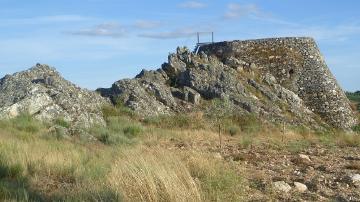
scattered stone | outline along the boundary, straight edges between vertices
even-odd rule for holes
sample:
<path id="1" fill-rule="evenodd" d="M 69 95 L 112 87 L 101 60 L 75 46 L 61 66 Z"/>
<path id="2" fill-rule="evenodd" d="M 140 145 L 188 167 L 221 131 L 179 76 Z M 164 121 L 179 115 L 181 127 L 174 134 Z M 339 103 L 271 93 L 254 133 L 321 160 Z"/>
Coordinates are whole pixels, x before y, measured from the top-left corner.
<path id="1" fill-rule="evenodd" d="M 349 176 L 351 180 L 352 183 L 355 184 L 360 183 L 360 174 L 354 174 Z"/>
<path id="2" fill-rule="evenodd" d="M 299 157 L 302 161 L 311 162 L 311 161 L 309 157 L 309 156 L 303 154 L 299 154 Z"/>
<path id="3" fill-rule="evenodd" d="M 298 165 L 303 165 L 308 166 L 312 165 L 312 161 L 310 160 L 309 156 L 302 154 L 300 154 L 298 155 L 292 159 L 292 162 Z"/>
<path id="4" fill-rule="evenodd" d="M 290 191 L 291 190 L 291 186 L 285 182 L 283 181 L 278 181 L 273 183 L 275 189 L 279 191 L 285 192 L 286 193 Z"/>
<path id="5" fill-rule="evenodd" d="M 299 192 L 301 192 L 301 193 L 306 191 L 307 190 L 307 186 L 306 185 L 299 182 L 294 182 L 295 189 Z"/>

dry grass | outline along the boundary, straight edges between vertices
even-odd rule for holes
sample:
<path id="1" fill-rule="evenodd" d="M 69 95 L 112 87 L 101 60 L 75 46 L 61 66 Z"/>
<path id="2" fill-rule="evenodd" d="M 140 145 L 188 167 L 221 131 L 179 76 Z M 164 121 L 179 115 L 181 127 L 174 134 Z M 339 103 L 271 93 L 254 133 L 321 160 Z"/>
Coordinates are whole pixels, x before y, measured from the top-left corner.
<path id="1" fill-rule="evenodd" d="M 182 117 L 175 120 L 169 120 L 165 123 L 181 122 L 175 128 L 155 120 L 155 124 L 139 122 L 128 117 L 108 117 L 109 127 L 93 131 L 96 138 L 101 133 L 110 134 L 109 139 L 115 145 L 108 141 L 84 141 L 76 138 L 68 139 L 60 139 L 48 133 L 47 126 L 24 117 L 8 122 L 0 122 L 0 200 L 17 201 L 169 201 L 241 201 L 246 200 L 246 186 L 262 186 L 262 183 L 252 185 L 247 182 L 246 174 L 241 165 L 218 156 L 223 151 L 219 146 L 219 137 L 217 131 L 205 124 L 202 115 L 194 116 L 188 117 Z M 315 144 L 350 146 L 360 146 L 360 137 L 356 135 L 343 134 L 338 131 L 323 133 L 316 133 L 300 128 L 288 128 L 284 135 L 279 127 L 267 125 L 254 120 L 252 116 L 242 119 L 224 120 L 222 134 L 223 149 L 228 145 L 243 147 L 250 147 L 265 143 L 281 150 L 285 149 L 297 153 Z M 236 125 L 240 129 L 231 135 L 228 131 Z M 359 165 L 349 165 L 349 169 L 359 169 Z"/>
<path id="2" fill-rule="evenodd" d="M 126 201 L 201 201 L 200 190 L 196 182 L 192 177 L 186 166 L 177 156 L 166 150 L 158 148 L 157 149 L 139 148 L 123 152 L 119 158 L 112 167 L 112 169 L 107 178 L 111 188 L 122 194 L 122 195 Z"/>
<path id="3" fill-rule="evenodd" d="M 355 162 L 351 162 L 344 168 L 348 169 L 355 170 L 360 170 L 360 162 L 354 161 Z"/>

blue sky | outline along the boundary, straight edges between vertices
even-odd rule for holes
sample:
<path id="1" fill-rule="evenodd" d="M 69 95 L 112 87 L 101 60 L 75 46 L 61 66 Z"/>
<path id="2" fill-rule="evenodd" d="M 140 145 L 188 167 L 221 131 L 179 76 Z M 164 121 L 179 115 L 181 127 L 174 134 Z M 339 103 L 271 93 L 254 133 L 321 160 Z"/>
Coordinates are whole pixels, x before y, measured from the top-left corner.
<path id="1" fill-rule="evenodd" d="M 310 36 L 315 38 L 331 70 L 345 90 L 359 90 L 360 62 L 360 1 L 356 0 L 349 1 L 309 0 L 296 1 L 274 0 L 257 0 L 251 1 L 229 0 L 188 1 L 182 0 L 166 1 L 132 0 L 63 0 L 59 1 L 39 0 L 0 0 L 0 76 L 29 68 L 38 62 L 48 64 L 57 68 L 65 78 L 82 87 L 93 89 L 110 86 L 116 80 L 133 77 L 142 69 L 156 69 L 167 60 L 168 53 L 174 51 L 177 46 L 187 46 L 192 48 L 196 42 L 195 31 L 215 31 L 215 41 L 251 39 L 255 38 L 289 36 Z M 209 40 L 209 36 L 204 36 L 203 40 Z"/>

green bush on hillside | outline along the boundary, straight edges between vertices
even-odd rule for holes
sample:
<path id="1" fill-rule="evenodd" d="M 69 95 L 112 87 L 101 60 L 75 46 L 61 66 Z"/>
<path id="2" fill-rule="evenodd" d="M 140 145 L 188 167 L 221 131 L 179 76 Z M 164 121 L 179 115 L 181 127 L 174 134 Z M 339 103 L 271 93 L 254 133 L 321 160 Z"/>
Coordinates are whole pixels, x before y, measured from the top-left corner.
<path id="1" fill-rule="evenodd" d="M 41 128 L 42 127 L 42 123 L 32 118 L 32 116 L 27 114 L 22 114 L 10 120 L 12 126 L 18 130 L 29 133 L 33 134 L 38 132 Z"/>
<path id="2" fill-rule="evenodd" d="M 126 117 L 122 117 L 118 116 L 119 117 L 108 117 L 106 121 L 107 121 L 107 127 L 99 127 L 97 126 L 90 129 L 90 133 L 95 136 L 98 140 L 105 144 L 111 145 L 116 144 L 131 144 L 135 142 L 135 138 L 139 136 L 139 135 L 143 133 L 143 127 L 138 123 Z"/>
<path id="3" fill-rule="evenodd" d="M 56 120 L 55 118 L 54 124 L 59 125 L 57 126 L 61 126 L 65 128 L 70 128 L 70 123 L 68 122 L 63 118 L 57 118 Z"/>

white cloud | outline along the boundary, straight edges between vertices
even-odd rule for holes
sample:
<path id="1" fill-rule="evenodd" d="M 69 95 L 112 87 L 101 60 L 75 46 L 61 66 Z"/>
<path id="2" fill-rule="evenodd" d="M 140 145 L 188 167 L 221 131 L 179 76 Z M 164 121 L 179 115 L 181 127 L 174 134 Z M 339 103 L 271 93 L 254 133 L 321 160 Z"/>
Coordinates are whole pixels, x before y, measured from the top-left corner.
<path id="1" fill-rule="evenodd" d="M 248 15 L 256 16 L 262 14 L 256 4 L 249 4 L 243 5 L 235 3 L 231 3 L 227 5 L 227 10 L 224 15 L 223 17 L 226 19 L 236 19 L 245 16 L 250 16 Z"/>
<path id="2" fill-rule="evenodd" d="M 203 3 L 196 1 L 186 1 L 188 2 L 184 2 L 178 5 L 178 7 L 182 8 L 195 9 L 205 8 L 207 5 L 204 3 Z"/>
<path id="3" fill-rule="evenodd" d="M 161 22 L 157 21 L 140 20 L 139 20 L 134 23 L 134 27 L 140 29 L 151 29 L 158 28 L 161 24 Z"/>
<path id="4" fill-rule="evenodd" d="M 296 35 L 309 36 L 313 37 L 318 40 L 327 40 L 336 42 L 346 41 L 349 37 L 354 36 L 358 36 L 360 33 L 360 26 L 355 24 L 345 25 L 344 23 L 343 25 L 329 26 L 310 26 L 300 25 L 296 27 L 290 28 L 284 28 L 279 31 L 279 34 L 284 35 Z"/>
<path id="5" fill-rule="evenodd" d="M 79 22 L 83 21 L 92 20 L 93 18 L 86 17 L 78 15 L 54 15 L 50 16 L 41 16 L 25 18 L 2 19 L 0 19 L 0 26 L 4 26 L 21 25 L 27 25 L 44 24 L 55 23 L 74 22 Z"/>
<path id="6" fill-rule="evenodd" d="M 69 33 L 73 35 L 92 36 L 112 37 L 122 37 L 126 36 L 127 31 L 126 30 L 124 27 L 117 23 L 104 23 L 95 26 L 91 28 L 83 29 L 78 31 L 70 32 Z"/>
<path id="7" fill-rule="evenodd" d="M 167 32 L 162 32 L 144 33 L 137 35 L 140 37 L 146 38 L 161 39 L 172 39 L 181 38 L 185 38 L 189 37 L 194 36 L 196 35 L 196 31 L 195 31 L 191 29 L 180 29 L 176 30 Z"/>

